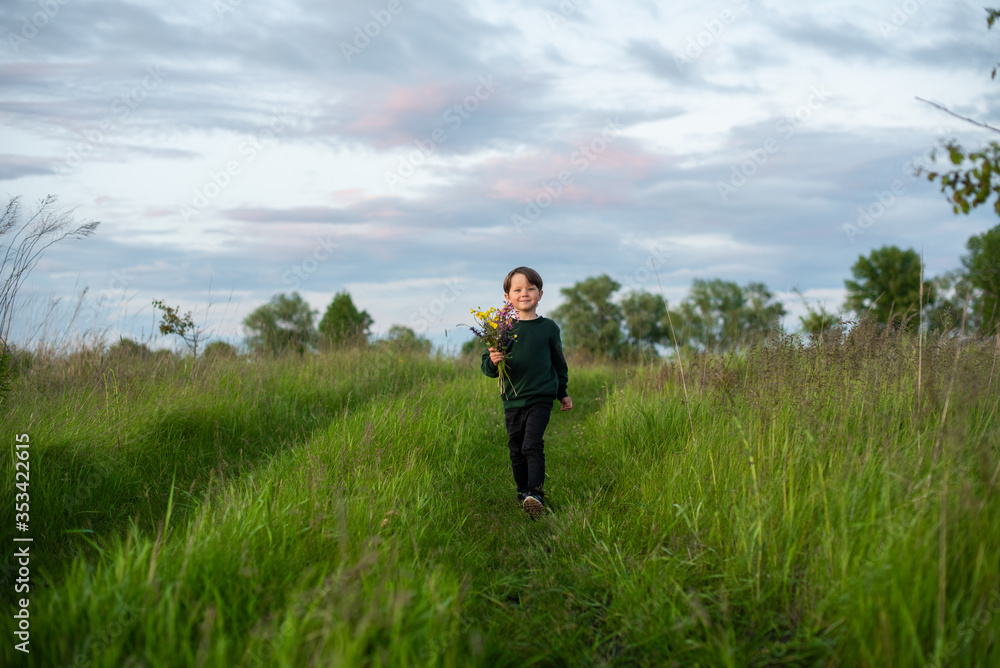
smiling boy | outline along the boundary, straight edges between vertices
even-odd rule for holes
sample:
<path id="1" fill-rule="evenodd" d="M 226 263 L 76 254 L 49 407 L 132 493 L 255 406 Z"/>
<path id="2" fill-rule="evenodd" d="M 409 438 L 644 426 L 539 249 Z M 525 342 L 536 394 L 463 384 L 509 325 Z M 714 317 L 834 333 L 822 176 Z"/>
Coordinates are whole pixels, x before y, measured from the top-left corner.
<path id="1" fill-rule="evenodd" d="M 509 377 L 503 402 L 511 463 L 519 501 L 527 514 L 534 520 L 544 511 L 544 493 L 542 489 L 545 475 L 544 432 L 550 418 L 553 401 L 558 400 L 563 411 L 572 409 L 572 401 L 567 393 L 568 369 L 562 350 L 559 327 L 552 321 L 537 314 L 537 307 L 542 295 L 542 279 L 535 270 L 525 267 L 516 267 L 504 279 L 504 297 L 518 311 L 519 319 L 514 328 L 516 339 L 506 352 L 490 348 L 482 356 L 482 372 L 495 379 L 499 374 L 497 364 L 506 356 Z"/>

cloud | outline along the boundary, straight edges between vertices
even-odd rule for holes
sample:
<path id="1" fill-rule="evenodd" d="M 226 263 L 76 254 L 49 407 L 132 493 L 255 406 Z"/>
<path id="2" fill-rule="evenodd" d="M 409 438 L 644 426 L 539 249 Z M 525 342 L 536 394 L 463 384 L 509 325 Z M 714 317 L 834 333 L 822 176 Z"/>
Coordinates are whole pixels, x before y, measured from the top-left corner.
<path id="1" fill-rule="evenodd" d="M 873 59 L 884 59 L 890 54 L 885 40 L 880 38 L 871 30 L 878 25 L 874 23 L 869 27 L 862 26 L 857 20 L 833 19 L 829 16 L 821 18 L 803 12 L 794 16 L 771 22 L 771 27 L 777 35 L 797 46 L 816 50 L 837 59 L 863 60 L 869 62 Z"/>
<path id="2" fill-rule="evenodd" d="M 628 278 L 636 288 L 658 290 L 645 268 L 651 252 L 670 253 L 659 269 L 666 295 L 682 295 L 694 277 L 767 282 L 772 289 L 839 290 L 856 256 L 884 244 L 927 247 L 931 273 L 956 265 L 968 235 L 996 224 L 988 214 L 955 219 L 937 189 L 905 172 L 907 160 L 933 147 L 940 117 L 911 100 L 918 93 L 983 120 L 995 119 L 1000 94 L 986 79 L 996 57 L 978 5 L 922 6 L 885 39 L 877 25 L 893 11 L 859 2 L 756 3 L 720 32 L 713 22 L 740 3 L 675 3 L 668 14 L 649 1 L 583 5 L 567 15 L 556 2 L 501 10 L 486 2 L 401 3 L 389 20 L 388 0 L 342 3 L 302 0 L 278 6 L 247 2 L 159 4 L 118 0 L 64 3 L 38 32 L 0 65 L 1 177 L 32 198 L 52 191 L 103 223 L 97 237 L 49 252 L 34 277 L 39 294 L 71 295 L 79 283 L 104 291 L 116 271 L 127 270 L 135 305 L 159 298 L 204 308 L 208 289 L 238 295 L 233 323 L 276 293 L 300 290 L 320 309 L 335 291 L 353 285 L 356 303 L 376 315 L 378 326 L 410 321 L 411 305 L 441 299 L 441 281 L 465 277 L 469 284 L 435 319 L 435 327 L 460 317 L 466 303 L 493 303 L 501 277 L 515 265 L 535 266 L 546 277 L 546 309 L 559 303 L 559 288 L 601 273 Z M 279 114 L 291 119 L 274 145 L 252 160 L 236 149 Z M 875 206 L 896 180 L 906 187 L 852 243 L 842 227 Z M 13 31 L 40 6 L 31 0 L 14 0 L 0 6 L 0 18 Z M 87 160 L 57 182 L 52 165 L 89 140 Z M 215 180 L 228 181 L 194 217 L 178 212 Z M 809 108 L 810 90 L 824 81 L 838 93 L 828 102 Z M 409 160 L 412 173 L 393 189 L 385 177 Z M 616 120 L 621 133 L 595 144 L 609 120 Z M 239 178 L 217 176 L 238 157 Z M 86 138 L 106 120 L 112 124 L 97 141 Z M 552 27 L 545 10 L 568 19 Z M 164 73 L 153 87 L 149 67 Z M 724 199 L 718 184 L 735 188 Z M 514 214 L 530 221 L 518 228 Z"/>
<path id="3" fill-rule="evenodd" d="M 626 45 L 625 54 L 629 57 L 635 59 L 650 73 L 656 77 L 667 81 L 678 87 L 687 89 L 696 88 L 700 90 L 718 93 L 752 92 L 752 86 L 724 84 L 711 81 L 700 73 L 698 60 L 686 55 L 682 49 L 677 52 L 673 52 L 665 48 L 653 39 L 633 39 Z"/>
<path id="4" fill-rule="evenodd" d="M 14 180 L 27 176 L 52 175 L 56 173 L 50 160 L 18 155 L 0 154 L 0 180 Z"/>
<path id="5" fill-rule="evenodd" d="M 330 207 L 297 207 L 289 209 L 250 208 L 230 209 L 220 212 L 224 217 L 233 220 L 255 223 L 294 222 L 346 223 L 353 222 L 361 222 L 342 209 L 337 209 Z"/>

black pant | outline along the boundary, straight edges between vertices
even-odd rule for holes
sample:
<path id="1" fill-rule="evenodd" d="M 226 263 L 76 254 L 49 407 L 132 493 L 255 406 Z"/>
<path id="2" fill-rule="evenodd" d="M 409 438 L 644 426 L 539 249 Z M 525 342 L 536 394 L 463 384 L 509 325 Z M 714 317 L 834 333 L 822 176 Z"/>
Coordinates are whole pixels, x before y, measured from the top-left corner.
<path id="1" fill-rule="evenodd" d="M 508 444 L 514 479 L 519 493 L 535 492 L 540 494 L 545 475 L 545 464 L 543 435 L 551 415 L 552 401 L 537 403 L 522 407 L 505 409 L 505 422 L 508 435 Z"/>

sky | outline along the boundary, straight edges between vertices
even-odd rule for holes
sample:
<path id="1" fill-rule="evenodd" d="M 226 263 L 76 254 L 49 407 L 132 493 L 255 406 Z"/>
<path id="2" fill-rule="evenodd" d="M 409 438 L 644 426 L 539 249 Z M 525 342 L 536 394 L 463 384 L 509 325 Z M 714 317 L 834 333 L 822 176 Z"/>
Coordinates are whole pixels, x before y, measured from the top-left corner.
<path id="1" fill-rule="evenodd" d="M 321 315 L 336 293 L 344 290 L 373 317 L 376 336 L 398 323 L 452 349 L 468 338 L 469 308 L 500 304 L 504 274 L 517 265 L 534 267 L 543 277 L 542 316 L 560 304 L 562 287 L 606 273 L 628 290 L 662 291 L 669 303 L 683 299 L 695 278 L 765 283 L 789 308 L 785 326 L 795 331 L 804 301 L 840 311 L 852 263 L 875 248 L 890 244 L 923 251 L 928 277 L 959 267 L 967 239 L 998 223 L 991 210 L 957 217 L 936 185 L 914 176 L 934 147 L 951 138 L 976 147 L 990 135 L 917 99 L 921 97 L 983 122 L 1000 122 L 1000 88 L 989 76 L 1000 55 L 981 3 L 962 0 L 776 2 L 761 0 L 512 2 L 180 0 L 3 0 L 0 14 L 0 196 L 21 198 L 26 211 L 50 193 L 78 222 L 101 221 L 94 237 L 52 245 L 22 288 L 13 337 L 23 344 L 130 336 L 160 347 L 176 345 L 157 334 L 154 298 L 192 312 L 209 339 L 242 340 L 244 317 L 277 294 L 297 292 Z"/>

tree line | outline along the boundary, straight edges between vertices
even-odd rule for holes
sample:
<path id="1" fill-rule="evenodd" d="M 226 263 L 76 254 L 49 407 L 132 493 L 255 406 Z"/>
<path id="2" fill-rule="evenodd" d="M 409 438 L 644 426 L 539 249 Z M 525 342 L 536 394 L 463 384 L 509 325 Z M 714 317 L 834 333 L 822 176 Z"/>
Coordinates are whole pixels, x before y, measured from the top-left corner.
<path id="1" fill-rule="evenodd" d="M 561 290 L 565 301 L 549 314 L 562 328 L 565 348 L 597 356 L 624 358 L 653 355 L 672 346 L 706 352 L 723 352 L 756 344 L 782 329 L 780 320 L 788 310 L 763 283 L 752 282 L 742 285 L 720 279 L 695 279 L 687 297 L 672 307 L 661 295 L 637 290 L 618 297 L 621 285 L 606 275 L 592 277 Z M 845 283 L 847 298 L 842 309 L 869 318 L 882 328 L 905 332 L 923 331 L 944 336 L 971 334 L 987 337 L 1000 333 L 1000 225 L 968 240 L 960 268 L 931 279 L 924 278 L 922 259 L 916 250 L 884 246 L 859 257 Z M 799 317 L 802 332 L 815 341 L 838 335 L 845 325 L 842 314 L 806 304 L 807 315 Z"/>
<path id="2" fill-rule="evenodd" d="M 754 345 L 783 330 L 780 319 L 789 312 L 763 282 L 741 284 L 721 279 L 695 279 L 686 298 L 671 306 L 661 295 L 637 289 L 621 295 L 622 285 L 606 274 L 586 279 L 561 290 L 563 302 L 548 315 L 561 326 L 565 349 L 599 358 L 628 359 L 656 356 L 673 347 L 701 352 L 726 352 Z M 988 337 L 1000 333 L 1000 225 L 968 239 L 960 268 L 930 279 L 924 277 L 922 259 L 916 250 L 885 245 L 857 258 L 845 283 L 847 298 L 840 312 L 806 304 L 806 315 L 800 317 L 801 333 L 816 341 L 839 336 L 845 325 L 844 312 L 863 314 L 879 326 L 898 332 L 924 331 L 944 336 L 967 334 Z M 278 294 L 243 320 L 248 348 L 255 353 L 299 352 L 369 344 L 372 317 L 356 307 L 346 290 L 336 294 L 318 323 L 314 321 L 317 314 L 298 293 Z M 432 343 L 404 325 L 393 325 L 380 345 L 391 344 L 410 351 L 430 353 Z M 466 341 L 461 352 L 472 355 L 480 349 L 476 340 Z"/>
<path id="3" fill-rule="evenodd" d="M 276 295 L 267 303 L 257 308 L 243 320 L 243 325 L 247 331 L 246 343 L 252 352 L 275 354 L 286 352 L 304 353 L 312 350 L 364 346 L 368 345 L 373 320 L 366 310 L 359 311 L 346 291 L 336 293 L 319 322 L 315 323 L 316 311 L 297 293 Z M 392 325 L 385 338 L 374 343 L 381 346 L 389 345 L 403 350 L 427 354 L 432 348 L 431 341 L 417 335 L 412 329 L 401 325 Z"/>

